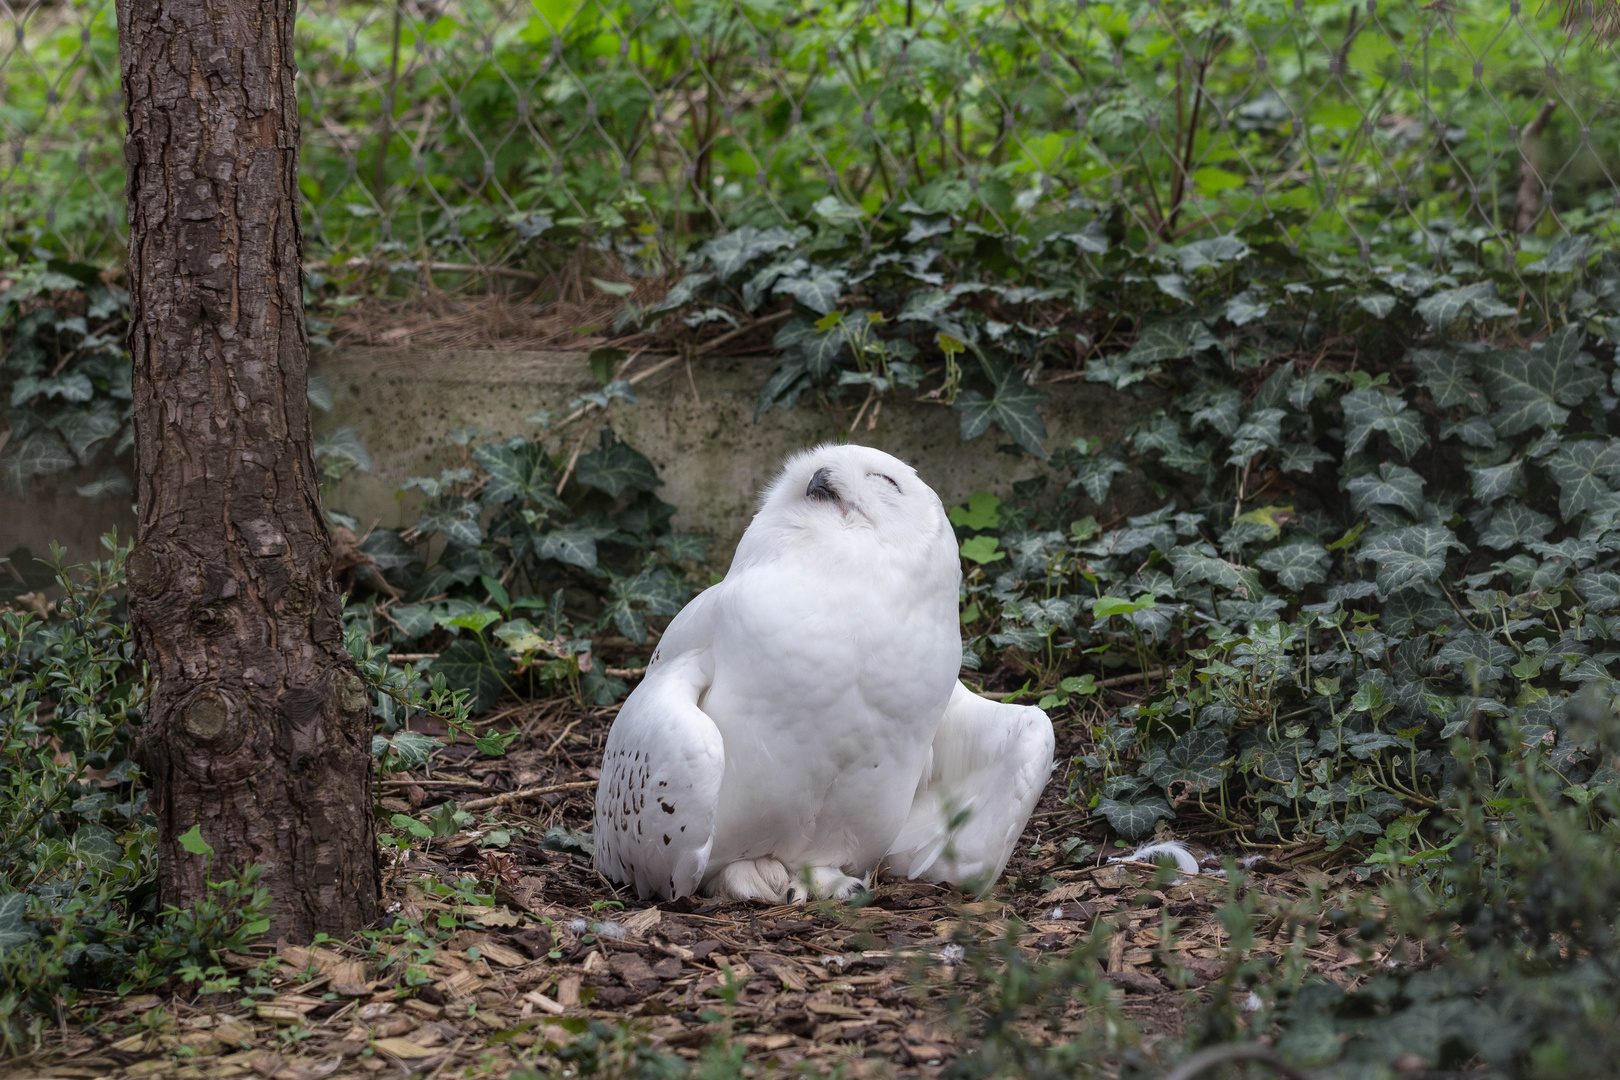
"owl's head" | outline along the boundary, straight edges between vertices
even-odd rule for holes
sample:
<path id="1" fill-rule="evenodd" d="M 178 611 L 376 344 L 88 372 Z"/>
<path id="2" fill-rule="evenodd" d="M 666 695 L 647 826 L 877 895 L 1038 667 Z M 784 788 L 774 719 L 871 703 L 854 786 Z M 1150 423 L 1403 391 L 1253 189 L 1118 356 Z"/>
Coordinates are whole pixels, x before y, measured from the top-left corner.
<path id="1" fill-rule="evenodd" d="M 763 497 L 758 519 L 823 535 L 843 535 L 852 532 L 868 532 L 887 546 L 933 548 L 949 537 L 954 558 L 954 537 L 938 495 L 920 479 L 912 467 L 885 452 L 865 446 L 825 444 L 792 457 Z"/>

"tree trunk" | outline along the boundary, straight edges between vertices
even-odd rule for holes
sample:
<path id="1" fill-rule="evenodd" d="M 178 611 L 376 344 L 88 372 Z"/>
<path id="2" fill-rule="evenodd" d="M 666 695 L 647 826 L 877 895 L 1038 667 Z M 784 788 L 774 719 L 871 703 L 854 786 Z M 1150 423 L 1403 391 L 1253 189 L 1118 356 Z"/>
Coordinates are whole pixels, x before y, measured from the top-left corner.
<path id="1" fill-rule="evenodd" d="M 306 389 L 308 346 L 303 318 L 292 0 L 117 0 L 126 109 L 131 315 L 138 516 L 137 542 L 129 563 L 131 616 L 138 645 L 156 680 L 141 734 L 141 754 L 158 823 L 161 901 L 186 906 L 232 868 L 258 862 L 273 900 L 271 935 L 304 941 L 319 931 L 346 934 L 374 921 L 378 908 L 368 696 L 346 653 L 314 465 Z M 215 851 L 211 867 L 177 842 L 195 824 Z"/>

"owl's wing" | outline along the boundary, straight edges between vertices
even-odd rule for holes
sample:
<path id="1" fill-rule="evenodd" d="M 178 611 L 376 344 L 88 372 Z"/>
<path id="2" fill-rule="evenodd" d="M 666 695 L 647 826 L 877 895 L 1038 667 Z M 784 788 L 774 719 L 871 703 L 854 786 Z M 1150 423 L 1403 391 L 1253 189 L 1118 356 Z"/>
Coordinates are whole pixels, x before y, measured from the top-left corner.
<path id="1" fill-rule="evenodd" d="M 724 768 L 724 752 L 720 732 L 697 704 L 712 680 L 711 633 L 705 629 L 713 599 L 711 589 L 688 605 L 666 631 L 648 673 L 624 703 L 610 730 L 597 791 L 594 828 L 596 868 L 610 879 L 634 885 L 639 896 L 672 899 L 695 892 L 705 875 L 713 842 L 715 816 Z"/>
<path id="2" fill-rule="evenodd" d="M 1051 721 L 1039 708 L 1004 704 L 983 698 L 957 683 L 932 746 L 932 763 L 920 782 L 909 817 L 889 855 L 891 869 L 910 878 L 961 884 L 971 881 L 986 889 L 1002 872 L 1052 770 L 1055 741 Z"/>

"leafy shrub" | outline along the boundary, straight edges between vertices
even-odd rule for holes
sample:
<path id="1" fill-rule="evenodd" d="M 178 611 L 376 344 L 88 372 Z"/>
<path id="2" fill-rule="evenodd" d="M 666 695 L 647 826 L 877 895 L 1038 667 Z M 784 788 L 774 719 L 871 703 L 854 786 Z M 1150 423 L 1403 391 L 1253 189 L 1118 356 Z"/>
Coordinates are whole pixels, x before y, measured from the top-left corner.
<path id="1" fill-rule="evenodd" d="M 582 700 L 607 705 L 623 697 L 629 687 L 593 655 L 592 635 L 615 629 L 629 647 L 648 643 L 650 618 L 673 616 L 693 591 L 694 567 L 705 559 L 707 538 L 670 530 L 675 508 L 655 496 L 660 481 L 650 461 L 604 426 L 588 452 L 582 435 L 570 454 L 551 454 L 539 440 L 520 437 L 474 445 L 471 433 L 455 432 L 449 441 L 458 461 L 435 477 L 412 477 L 405 485 L 428 496 L 421 517 L 409 530 L 372 530 L 359 545 L 371 564 L 361 567 L 375 599 L 351 606 L 351 617 L 364 620 L 379 640 L 397 646 L 440 646 L 429 672 L 468 692 L 472 711 L 484 712 L 501 694 L 563 692 Z M 604 408 L 614 399 L 636 400 L 626 384 L 608 379 L 603 390 L 578 406 Z M 420 550 L 442 542 L 430 565 Z"/>

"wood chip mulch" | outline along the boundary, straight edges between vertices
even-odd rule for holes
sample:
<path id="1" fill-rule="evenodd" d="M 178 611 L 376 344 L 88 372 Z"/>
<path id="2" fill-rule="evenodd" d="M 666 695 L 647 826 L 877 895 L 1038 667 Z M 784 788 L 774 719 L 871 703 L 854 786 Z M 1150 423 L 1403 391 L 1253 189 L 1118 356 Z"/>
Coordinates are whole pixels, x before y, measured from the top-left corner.
<path id="1" fill-rule="evenodd" d="M 265 995 L 244 1007 L 242 990 L 200 998 L 177 981 L 166 995 L 85 994 L 33 1057 L 0 1069 L 5 1077 L 259 1077 L 282 1080 L 386 1076 L 504 1076 L 522 1066 L 549 1072 L 556 1051 L 578 1040 L 584 1019 L 626 1024 L 655 1051 L 695 1058 L 716 1039 L 728 1038 L 760 1072 L 933 1077 L 972 1042 L 973 1028 L 950 1022 L 945 1003 L 971 991 L 971 975 L 949 944 L 960 928 L 998 935 L 1020 925 L 1018 944 L 1029 956 L 1062 955 L 1105 923 L 1120 927 L 1101 963 L 1120 1010 L 1144 1033 L 1143 1048 L 1176 1036 L 1205 984 L 1220 977 L 1228 962 L 1217 910 L 1229 901 L 1228 880 L 1213 872 L 1156 885 L 1154 868 L 1093 858 L 1069 863 L 1060 842 L 1078 836 L 1106 854 L 1106 832 L 1084 812 L 1059 801 L 1067 785 L 1060 768 L 1002 880 L 985 899 L 913 882 L 881 880 L 869 904 L 773 907 L 712 903 L 697 897 L 651 906 L 603 880 L 569 840 L 590 827 L 592 792 L 580 786 L 479 811 L 461 832 L 385 853 L 385 923 L 399 918 L 443 939 L 430 952 L 404 950 L 398 936 L 305 948 L 281 942 L 225 959 L 247 989 L 253 967 L 275 967 Z M 496 721 L 523 727 L 522 747 L 502 759 L 482 759 L 468 745 L 447 746 L 417 774 L 384 779 L 380 787 L 383 829 L 393 813 L 426 820 L 433 807 L 531 787 L 562 786 L 592 779 L 613 710 L 582 711 L 556 704 L 512 708 Z M 1348 870 L 1328 875 L 1307 866 L 1260 863 L 1249 881 L 1274 908 L 1318 888 L 1346 886 Z M 1348 985 L 1367 969 L 1356 955 L 1329 943 L 1306 954 L 1325 976 Z M 1298 931 L 1280 914 L 1265 924 L 1257 952 L 1278 954 Z M 468 903 L 452 893 L 468 877 L 493 904 Z M 1085 1022 L 1078 1002 L 1063 1026 Z"/>

